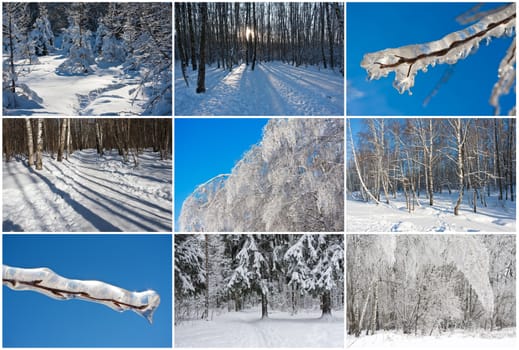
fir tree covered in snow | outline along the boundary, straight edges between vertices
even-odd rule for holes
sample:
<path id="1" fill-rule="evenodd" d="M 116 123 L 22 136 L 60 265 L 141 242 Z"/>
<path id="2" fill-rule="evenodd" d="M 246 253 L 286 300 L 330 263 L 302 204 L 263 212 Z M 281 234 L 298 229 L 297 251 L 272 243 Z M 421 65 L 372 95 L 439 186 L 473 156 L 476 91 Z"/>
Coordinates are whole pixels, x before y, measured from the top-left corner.
<path id="1" fill-rule="evenodd" d="M 48 16 L 47 8 L 44 3 L 39 3 L 38 6 L 39 10 L 39 14 L 34 23 L 33 26 L 34 29 L 30 32 L 29 37 L 34 43 L 36 55 L 40 56 L 44 56 L 49 54 L 53 50 L 54 46 L 54 36 Z"/>

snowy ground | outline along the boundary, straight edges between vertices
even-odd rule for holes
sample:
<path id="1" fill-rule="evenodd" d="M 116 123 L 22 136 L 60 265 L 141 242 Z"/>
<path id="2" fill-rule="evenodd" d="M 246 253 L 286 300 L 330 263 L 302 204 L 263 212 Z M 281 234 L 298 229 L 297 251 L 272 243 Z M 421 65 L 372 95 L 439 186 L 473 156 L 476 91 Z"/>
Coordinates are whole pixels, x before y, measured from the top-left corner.
<path id="1" fill-rule="evenodd" d="M 284 312 L 269 312 L 269 319 L 261 320 L 259 309 L 246 311 L 226 313 L 222 315 L 214 317 L 212 321 L 197 320 L 193 321 L 186 321 L 176 326 L 174 331 L 175 347 L 230 348 L 268 347 L 272 348 L 291 347 L 309 347 L 322 348 L 327 347 L 344 348 L 344 326 L 343 311 L 335 311 L 331 320 L 320 319 L 320 312 L 306 313 L 302 312 L 294 316 Z"/>
<path id="2" fill-rule="evenodd" d="M 458 194 L 454 192 L 450 196 L 445 191 L 442 195 L 435 193 L 434 206 L 430 207 L 426 198 L 422 197 L 421 202 L 421 207 L 416 206 L 415 211 L 411 213 L 407 211 L 403 194 L 399 194 L 396 200 L 391 199 L 389 205 L 382 203 L 377 205 L 372 202 L 368 203 L 353 199 L 349 195 L 346 205 L 347 232 L 450 232 L 516 232 L 516 213 L 515 202 L 506 201 L 498 202 L 495 194 L 487 200 L 487 208 L 483 207 L 478 203 L 477 214 L 473 212 L 466 199 L 462 203 L 459 216 L 454 216 L 453 211 Z"/>
<path id="3" fill-rule="evenodd" d="M 241 115 L 266 116 L 340 116 L 344 114 L 344 78 L 340 73 L 327 70 L 319 70 L 315 67 L 296 67 L 278 62 L 271 62 L 258 64 L 253 72 L 243 64 L 235 68 L 230 72 L 210 67 L 206 68 L 206 92 L 202 94 L 195 94 L 197 73 L 188 68 L 189 80 L 189 89 L 186 85 L 179 66 L 175 68 L 175 115 L 188 116 L 215 116 L 224 115 L 237 116 Z"/>
<path id="4" fill-rule="evenodd" d="M 60 163 L 46 155 L 43 160 L 44 168 L 41 172 L 27 168 L 25 161 L 15 160 L 3 164 L 3 231 L 58 232 L 86 232 L 105 231 L 116 232 L 171 231 L 172 213 L 172 160 L 161 161 L 158 154 L 148 151 L 139 155 L 139 167 L 134 167 L 133 161 L 127 164 L 123 163 L 115 150 L 100 159 L 94 149 L 73 152 L 69 159 Z"/>
<path id="5" fill-rule="evenodd" d="M 412 350 L 421 349 L 454 349 L 458 350 L 467 349 L 517 349 L 517 343 L 514 327 L 501 330 L 492 332 L 486 331 L 472 332 L 460 330 L 456 330 L 451 332 L 446 332 L 441 335 L 423 336 L 413 336 L 394 331 L 381 331 L 369 336 L 361 336 L 357 338 L 347 335 L 346 348 L 351 349 L 408 349 Z"/>
<path id="6" fill-rule="evenodd" d="M 3 111 L 5 115 L 33 115 L 37 116 L 54 115 L 64 115 L 68 116 L 79 115 L 133 115 L 142 113 L 142 105 L 146 102 L 141 99 L 132 100 L 134 95 L 130 90 L 138 88 L 138 80 L 133 77 L 123 75 L 121 66 L 102 67 L 95 65 L 90 66 L 94 69 L 94 74 L 84 75 L 60 75 L 56 73 L 56 68 L 67 59 L 59 55 L 53 55 L 39 57 L 40 63 L 25 67 L 30 69 L 30 73 L 20 75 L 18 81 L 25 84 L 37 94 L 43 101 L 40 108 L 23 108 Z"/>

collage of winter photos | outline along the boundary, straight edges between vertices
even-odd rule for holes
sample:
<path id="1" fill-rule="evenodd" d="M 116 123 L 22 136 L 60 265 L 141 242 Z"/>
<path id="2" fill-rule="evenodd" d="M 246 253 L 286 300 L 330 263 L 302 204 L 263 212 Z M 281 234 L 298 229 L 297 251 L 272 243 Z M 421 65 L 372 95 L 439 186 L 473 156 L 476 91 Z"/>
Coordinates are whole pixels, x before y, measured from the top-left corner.
<path id="1" fill-rule="evenodd" d="M 1 348 L 21 348 L 378 349 L 516 349 L 516 331 L 516 171 L 516 2 L 447 2 L 177 1 L 17 1 L 2 1 L 2 215 Z"/>

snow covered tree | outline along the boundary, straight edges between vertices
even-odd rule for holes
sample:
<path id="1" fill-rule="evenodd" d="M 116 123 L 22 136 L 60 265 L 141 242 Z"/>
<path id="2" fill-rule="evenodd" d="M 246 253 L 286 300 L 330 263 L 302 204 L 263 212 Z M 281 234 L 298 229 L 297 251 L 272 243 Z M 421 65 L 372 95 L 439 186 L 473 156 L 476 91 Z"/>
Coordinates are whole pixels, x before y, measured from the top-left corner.
<path id="1" fill-rule="evenodd" d="M 460 328 L 469 327 L 468 323 L 463 324 L 464 314 L 470 309 L 472 322 L 477 321 L 480 327 L 488 327 L 496 306 L 496 297 L 492 280 L 492 272 L 496 265 L 495 260 L 490 258 L 496 250 L 481 237 L 457 235 L 444 236 L 422 235 L 389 236 L 375 235 L 352 235 L 347 237 L 347 265 L 348 333 L 359 336 L 362 331 L 372 334 L 379 329 L 400 329 L 407 334 L 420 332 L 429 335 L 436 330 L 440 332 L 447 328 L 456 327 Z M 501 238 L 486 236 L 493 244 Z M 511 249 L 510 241 L 506 249 Z M 470 308 L 466 307 L 467 303 L 471 304 Z"/>
<path id="2" fill-rule="evenodd" d="M 343 182 L 343 156 L 344 123 L 339 119 L 280 119 L 271 121 L 265 126 L 262 141 L 251 148 L 235 166 L 230 175 L 220 175 L 198 187 L 184 202 L 179 221 L 181 231 L 229 231 L 250 232 L 269 231 L 330 232 L 342 230 L 344 221 Z"/>
<path id="3" fill-rule="evenodd" d="M 53 50 L 54 46 L 54 36 L 48 16 L 47 8 L 45 4 L 39 2 L 38 6 L 39 10 L 39 15 L 36 19 L 33 25 L 34 29 L 30 32 L 29 37 L 34 43 L 36 55 L 40 56 L 44 56 L 49 54 Z"/>
<path id="4" fill-rule="evenodd" d="M 228 287 L 232 290 L 237 289 L 247 289 L 252 290 L 261 295 L 261 318 L 268 318 L 269 281 L 271 276 L 271 267 L 272 241 L 273 237 L 270 235 L 245 235 L 241 248 L 237 255 L 238 264 L 228 283 Z"/>
<path id="5" fill-rule="evenodd" d="M 411 89 L 414 85 L 416 74 L 420 71 L 426 72 L 429 66 L 433 67 L 437 64 L 447 64 L 452 65 L 474 53 L 483 41 L 489 42 L 494 38 L 499 38 L 506 35 L 513 36 L 511 45 L 500 64 L 498 72 L 498 77 L 490 96 L 490 103 L 494 108 L 496 115 L 500 114 L 499 99 L 502 95 L 509 93 L 511 87 L 515 82 L 515 33 L 516 3 L 507 4 L 476 18 L 477 22 L 462 30 L 451 33 L 438 40 L 432 42 L 409 45 L 397 48 L 392 48 L 365 54 L 360 65 L 367 71 L 369 79 L 377 79 L 385 77 L 394 71 L 395 77 L 393 84 L 394 88 L 400 93 L 407 91 L 411 94 Z M 510 111 L 511 115 L 515 115 L 515 107 Z"/>
<path id="6" fill-rule="evenodd" d="M 81 75 L 85 74 L 89 74 L 93 72 L 91 65 L 95 64 L 91 46 L 92 33 L 87 28 L 87 9 L 85 3 L 76 3 L 71 6 L 70 26 L 67 31 L 67 35 L 70 41 L 70 46 L 68 49 L 68 57 L 56 70 L 61 74 L 77 74 Z M 63 45 L 67 45 L 64 41 Z"/>
<path id="7" fill-rule="evenodd" d="M 342 235 L 336 235 L 304 234 L 286 251 L 284 258 L 288 263 L 287 272 L 290 279 L 289 284 L 293 284 L 312 294 L 320 295 L 321 299 L 321 303 L 322 317 L 330 317 L 332 309 L 331 295 L 333 291 L 339 289 L 343 286 L 344 274 L 344 241 Z"/>

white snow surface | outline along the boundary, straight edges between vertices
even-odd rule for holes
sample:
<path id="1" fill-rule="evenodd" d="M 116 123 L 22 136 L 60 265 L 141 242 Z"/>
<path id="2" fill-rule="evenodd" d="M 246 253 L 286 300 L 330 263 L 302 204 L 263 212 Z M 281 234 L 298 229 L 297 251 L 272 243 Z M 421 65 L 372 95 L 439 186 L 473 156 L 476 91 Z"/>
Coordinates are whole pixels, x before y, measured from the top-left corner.
<path id="1" fill-rule="evenodd" d="M 175 115 L 186 116 L 305 116 L 340 116 L 344 114 L 344 78 L 340 73 L 311 66 L 306 67 L 302 66 L 297 67 L 279 62 L 258 63 L 254 71 L 244 64 L 234 67 L 231 72 L 210 66 L 206 67 L 206 92 L 197 94 L 196 89 L 198 72 L 187 68 L 189 86 L 188 88 L 182 76 L 181 67 L 177 65 L 175 71 Z"/>
<path id="2" fill-rule="evenodd" d="M 260 319 L 261 311 L 256 308 L 246 311 L 225 313 L 221 315 L 213 315 L 213 319 L 209 321 L 201 320 L 185 321 L 175 327 L 174 337 L 175 341 L 174 347 L 219 348 L 260 348 L 264 347 L 275 348 L 309 347 L 318 348 L 343 348 L 345 327 L 343 316 L 343 311 L 335 311 L 330 319 L 320 319 L 320 311 L 308 312 L 301 312 L 293 316 L 286 312 L 269 311 L 269 319 Z"/>
<path id="3" fill-rule="evenodd" d="M 43 156 L 43 170 L 39 171 L 27 168 L 26 161 L 18 159 L 3 163 L 3 231 L 58 232 L 150 232 L 170 232 L 172 227 L 172 160 L 160 160 L 159 154 L 147 150 L 138 155 L 139 164 L 136 168 L 130 155 L 130 163 L 123 163 L 116 150 L 106 151 L 104 157 L 99 157 L 93 148 L 75 152 L 66 160 L 59 162 L 47 155 Z"/>
<path id="4" fill-rule="evenodd" d="M 14 290 L 28 290 L 38 292 L 55 299 L 62 300 L 67 300 L 76 298 L 89 301 L 103 304 L 117 311 L 121 311 L 131 310 L 144 317 L 152 324 L 153 314 L 160 303 L 160 297 L 155 291 L 151 290 L 140 292 L 133 292 L 99 281 L 77 280 L 65 278 L 57 274 L 48 268 L 20 268 L 3 265 L 3 284 Z"/>
<path id="5" fill-rule="evenodd" d="M 457 192 L 453 191 L 450 196 L 445 192 L 441 194 L 435 194 L 433 207 L 429 206 L 429 200 L 423 197 L 420 200 L 421 206 L 415 206 L 415 212 L 408 213 L 403 193 L 398 194 L 396 200 L 391 197 L 389 206 L 382 197 L 379 206 L 372 202 L 367 203 L 348 196 L 346 204 L 346 226 L 348 232 L 516 232 L 516 213 L 515 202 L 505 201 L 498 202 L 496 193 L 487 199 L 487 207 L 483 207 L 479 201 L 476 214 L 465 198 L 462 203 L 458 217 L 453 214 L 454 207 L 457 199 Z"/>
<path id="6" fill-rule="evenodd" d="M 73 75 L 57 74 L 56 68 L 66 60 L 64 56 L 54 55 L 39 57 L 39 64 L 34 64 L 26 67 L 31 73 L 19 75 L 18 84 L 25 84 L 44 101 L 40 104 L 42 108 L 31 108 L 27 106 L 15 109 L 4 109 L 4 115 L 26 115 L 43 116 L 62 115 L 66 116 L 85 115 L 107 116 L 112 115 L 133 115 L 142 113 L 145 101 L 140 95 L 135 101 L 132 90 L 138 88 L 139 78 L 123 74 L 122 66 L 108 66 L 90 65 L 94 73 L 87 75 Z"/>
<path id="7" fill-rule="evenodd" d="M 378 331 L 373 335 L 366 336 L 362 335 L 358 338 L 351 336 L 347 336 L 346 345 L 346 349 L 407 349 L 412 350 L 421 349 L 444 349 L 442 350 L 453 349 L 457 350 L 466 349 L 517 349 L 517 341 L 515 328 L 504 328 L 506 329 L 492 331 L 476 330 L 472 331 L 456 330 L 443 332 L 440 336 L 437 332 L 430 336 L 423 336 L 405 335 L 401 332 L 393 331 Z"/>

